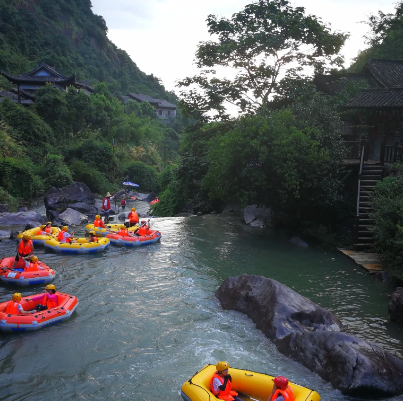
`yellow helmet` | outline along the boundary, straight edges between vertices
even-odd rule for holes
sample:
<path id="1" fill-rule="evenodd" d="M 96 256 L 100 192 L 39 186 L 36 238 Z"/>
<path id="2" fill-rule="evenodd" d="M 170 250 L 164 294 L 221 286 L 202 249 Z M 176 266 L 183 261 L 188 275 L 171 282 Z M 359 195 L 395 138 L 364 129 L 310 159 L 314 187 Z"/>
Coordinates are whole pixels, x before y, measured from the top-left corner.
<path id="1" fill-rule="evenodd" d="M 45 228 L 45 225 L 41 225 L 40 228 L 41 230 Z"/>
<path id="2" fill-rule="evenodd" d="M 30 235 L 26 234 L 25 235 L 24 233 L 22 238 L 25 240 L 29 240 L 30 239 Z"/>
<path id="3" fill-rule="evenodd" d="M 14 293 L 12 296 L 12 301 L 17 302 L 21 301 L 22 295 L 21 297 L 21 293 Z"/>
<path id="4" fill-rule="evenodd" d="M 68 227 L 67 226 L 63 226 L 62 229 L 62 231 L 68 231 Z"/>
<path id="5" fill-rule="evenodd" d="M 30 260 L 32 260 L 30 261 L 34 263 L 38 262 L 38 257 L 34 255 L 32 256 L 31 256 Z"/>
<path id="6" fill-rule="evenodd" d="M 46 221 L 46 226 L 49 225 L 53 224 L 49 221 L 47 223 Z"/>
<path id="7" fill-rule="evenodd" d="M 137 210 L 134 208 L 135 207 L 131 208 L 131 211 L 135 212 Z"/>
<path id="8" fill-rule="evenodd" d="M 95 218 L 95 219 L 99 219 L 102 217 L 100 215 L 96 215 Z"/>
<path id="9" fill-rule="evenodd" d="M 55 290 L 56 292 L 56 288 L 55 285 L 51 284 L 48 284 L 45 288 L 45 290 Z"/>
<path id="10" fill-rule="evenodd" d="M 221 361 L 217 363 L 216 368 L 217 371 L 220 372 L 229 368 L 230 366 L 227 362 L 223 361 Z"/>

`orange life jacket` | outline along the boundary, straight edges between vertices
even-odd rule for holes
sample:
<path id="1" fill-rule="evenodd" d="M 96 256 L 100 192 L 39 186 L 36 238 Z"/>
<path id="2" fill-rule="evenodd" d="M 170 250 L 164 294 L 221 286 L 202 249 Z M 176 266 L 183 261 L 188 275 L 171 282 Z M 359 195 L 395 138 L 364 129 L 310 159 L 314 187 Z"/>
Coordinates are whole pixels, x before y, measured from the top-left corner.
<path id="1" fill-rule="evenodd" d="M 137 232 L 139 235 L 144 236 L 149 234 L 149 226 L 145 225 L 146 226 L 140 227 L 140 228 Z"/>
<path id="2" fill-rule="evenodd" d="M 21 240 L 18 246 L 18 253 L 23 256 L 29 255 L 32 251 L 31 247 L 32 243 L 32 241 L 30 240 L 26 241 L 26 244 L 24 240 Z"/>
<path id="3" fill-rule="evenodd" d="M 44 231 L 49 234 L 52 233 L 52 227 L 45 227 Z"/>
<path id="4" fill-rule="evenodd" d="M 6 306 L 5 312 L 8 314 L 19 314 L 18 307 L 19 306 L 19 302 L 9 301 L 7 305 Z"/>
<path id="5" fill-rule="evenodd" d="M 131 223 L 138 223 L 139 219 L 137 212 L 132 212 L 132 211 L 128 214 L 128 218 L 130 222 Z"/>
<path id="6" fill-rule="evenodd" d="M 58 304 L 58 298 L 56 294 L 53 294 L 52 297 L 57 299 L 51 299 L 48 294 L 45 295 L 44 306 L 47 306 L 49 308 L 56 307 Z M 56 295 L 56 297 L 53 296 Z"/>
<path id="7" fill-rule="evenodd" d="M 216 373 L 212 376 L 210 383 L 210 386 L 211 390 L 216 397 L 223 400 L 230 401 L 234 400 L 233 396 L 237 396 L 239 394 L 236 392 L 231 390 L 232 385 L 230 380 L 228 380 L 226 386 L 224 390 L 219 390 L 218 394 L 214 394 L 213 383 L 214 378 L 218 378 L 220 380 L 221 384 L 221 386 L 224 382 L 224 378 L 220 376 Z"/>
<path id="8" fill-rule="evenodd" d="M 98 242 L 98 238 L 94 236 L 94 238 L 93 236 L 90 240 L 89 238 L 89 242 Z"/>
<path id="9" fill-rule="evenodd" d="M 127 236 L 129 235 L 127 229 L 121 229 L 123 228 L 119 229 L 118 234 L 118 235 L 123 236 Z"/>
<path id="10" fill-rule="evenodd" d="M 96 219 L 94 222 L 94 226 L 97 227 L 104 227 L 104 224 L 102 220 L 100 219 Z"/>
<path id="11" fill-rule="evenodd" d="M 272 401 L 276 400 L 279 395 L 283 396 L 284 400 L 287 401 L 294 401 L 295 399 L 293 392 L 290 386 L 287 386 L 285 390 L 277 389 L 273 395 L 271 401 Z"/>
<path id="12" fill-rule="evenodd" d="M 60 231 L 58 235 L 58 238 L 59 242 L 64 242 L 68 243 L 70 242 L 70 238 L 66 236 L 67 232 L 63 231 Z"/>
<path id="13" fill-rule="evenodd" d="M 40 270 L 38 269 L 38 265 L 39 264 L 35 263 L 30 262 L 29 265 L 24 268 L 24 271 L 28 271 L 26 272 L 32 271 L 36 271 Z"/>

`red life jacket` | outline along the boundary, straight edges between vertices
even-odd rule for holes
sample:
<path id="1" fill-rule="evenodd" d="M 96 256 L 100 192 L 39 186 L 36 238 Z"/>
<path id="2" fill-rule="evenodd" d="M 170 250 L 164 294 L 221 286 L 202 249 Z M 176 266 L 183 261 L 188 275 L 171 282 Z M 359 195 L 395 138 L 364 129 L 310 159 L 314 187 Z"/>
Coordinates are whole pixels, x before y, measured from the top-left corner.
<path id="1" fill-rule="evenodd" d="M 6 306 L 5 312 L 8 314 L 19 314 L 18 308 L 19 302 L 9 301 L 7 305 Z"/>
<path id="2" fill-rule="evenodd" d="M 122 229 L 123 228 L 119 229 L 119 230 L 117 234 L 121 236 L 127 236 L 129 235 L 127 229 Z"/>
<path id="3" fill-rule="evenodd" d="M 32 251 L 31 247 L 32 243 L 32 241 L 30 240 L 26 241 L 26 244 L 24 240 L 21 240 L 18 246 L 18 253 L 23 256 L 29 255 Z"/>
<path id="4" fill-rule="evenodd" d="M 137 232 L 140 236 L 144 236 L 149 234 L 149 226 L 145 225 L 147 226 L 140 227 L 140 228 Z"/>
<path id="5" fill-rule="evenodd" d="M 91 240 L 90 238 L 88 242 L 98 242 L 98 238 L 94 236 L 93 238 L 92 236 Z"/>
<path id="6" fill-rule="evenodd" d="M 130 223 L 138 223 L 139 219 L 137 212 L 135 212 L 131 211 L 128 215 L 128 220 L 129 218 Z"/>
<path id="7" fill-rule="evenodd" d="M 49 234 L 52 233 L 52 227 L 45 227 L 44 231 Z"/>
<path id="8" fill-rule="evenodd" d="M 283 396 L 285 401 L 294 401 L 295 399 L 293 392 L 290 386 L 287 386 L 285 390 L 277 389 L 273 395 L 271 401 L 272 401 L 276 400 L 279 396 L 279 395 Z"/>
<path id="9" fill-rule="evenodd" d="M 234 400 L 233 396 L 237 396 L 238 394 L 237 392 L 233 391 L 231 391 L 232 385 L 230 380 L 228 380 L 226 386 L 224 390 L 219 390 L 218 394 L 214 394 L 213 383 L 214 378 L 218 378 L 220 380 L 221 384 L 221 386 L 224 382 L 224 378 L 220 376 L 216 373 L 212 376 L 210 383 L 210 386 L 211 390 L 216 397 L 223 400 L 230 401 Z"/>
<path id="10" fill-rule="evenodd" d="M 30 272 L 31 271 L 36 271 L 40 270 L 38 269 L 38 265 L 39 264 L 30 262 L 29 265 L 24 268 L 24 271 Z"/>
<path id="11" fill-rule="evenodd" d="M 103 228 L 104 226 L 104 224 L 102 220 L 101 219 L 97 219 L 94 221 L 94 225 L 95 227 L 99 227 Z"/>
<path id="12" fill-rule="evenodd" d="M 121 204 L 123 206 L 127 205 L 126 204 L 126 203 L 125 199 L 122 199 Z"/>
<path id="13" fill-rule="evenodd" d="M 110 208 L 110 202 L 109 198 L 104 198 L 103 200 L 101 209 L 104 210 L 109 210 Z"/>

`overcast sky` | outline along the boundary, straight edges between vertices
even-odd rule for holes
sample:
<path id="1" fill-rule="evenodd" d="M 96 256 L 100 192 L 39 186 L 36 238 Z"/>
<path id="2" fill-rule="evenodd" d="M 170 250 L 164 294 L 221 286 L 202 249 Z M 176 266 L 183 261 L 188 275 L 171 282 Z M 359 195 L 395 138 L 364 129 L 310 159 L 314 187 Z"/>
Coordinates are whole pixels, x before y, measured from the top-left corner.
<path id="1" fill-rule="evenodd" d="M 234 13 L 242 10 L 244 6 L 253 2 L 253 0 L 206 0 L 202 1 L 188 0 L 92 0 L 93 12 L 103 16 L 109 29 L 108 37 L 118 47 L 126 51 L 142 71 L 148 74 L 152 74 L 161 79 L 166 89 L 175 91 L 175 80 L 196 74 L 197 70 L 193 64 L 196 47 L 198 43 L 209 39 L 205 19 L 210 14 L 229 17 Z M 308 14 L 313 14 L 321 18 L 323 22 L 329 24 L 334 31 L 349 32 L 351 36 L 342 50 L 346 60 L 346 68 L 350 63 L 351 59 L 356 56 L 359 50 L 366 49 L 363 37 L 368 32 L 368 27 L 359 21 L 366 21 L 371 14 L 376 14 L 381 9 L 384 13 L 393 12 L 396 1 L 338 0 L 299 0 L 292 2 L 293 6 L 304 6 Z"/>

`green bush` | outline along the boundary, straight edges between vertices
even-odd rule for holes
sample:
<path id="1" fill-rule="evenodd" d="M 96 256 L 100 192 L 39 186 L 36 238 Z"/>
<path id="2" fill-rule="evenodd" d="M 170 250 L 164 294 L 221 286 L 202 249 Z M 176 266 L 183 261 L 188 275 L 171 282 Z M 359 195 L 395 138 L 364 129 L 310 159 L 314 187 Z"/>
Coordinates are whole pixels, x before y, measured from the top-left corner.
<path id="1" fill-rule="evenodd" d="M 50 155 L 46 157 L 44 164 L 39 168 L 38 175 L 42 178 L 45 189 L 46 190 L 52 187 L 61 188 L 71 183 L 72 181 L 72 176 L 70 170 L 64 162 L 62 157 L 58 155 Z"/>
<path id="2" fill-rule="evenodd" d="M 95 168 L 84 162 L 78 160 L 74 160 L 70 166 L 70 170 L 72 174 L 74 181 L 80 182 L 84 182 L 90 189 L 93 192 L 102 194 L 107 192 L 111 190 L 112 185 L 105 177 L 102 173 Z"/>
<path id="3" fill-rule="evenodd" d="M 0 187 L 3 187 L 12 197 L 27 199 L 31 198 L 34 194 L 36 189 L 35 186 L 35 180 L 32 173 L 33 169 L 32 165 L 23 160 L 19 160 L 12 158 L 0 158 Z"/>
<path id="4" fill-rule="evenodd" d="M 158 188 L 157 177 L 157 173 L 156 169 L 143 163 L 144 162 L 135 161 L 130 164 L 125 170 L 123 175 L 128 176 L 130 181 L 137 183 L 139 186 L 141 191 L 153 191 Z"/>
<path id="5" fill-rule="evenodd" d="M 369 216 L 374 219 L 374 224 L 373 229 L 376 249 L 381 253 L 388 267 L 395 277 L 403 278 L 403 199 L 401 195 L 403 192 L 403 173 L 401 170 L 396 177 L 387 177 L 376 185 L 371 202 L 374 211 Z"/>
<path id="6" fill-rule="evenodd" d="M 9 194 L 6 190 L 1 187 L 0 188 L 0 203 L 3 204 L 7 204 L 9 207 L 10 212 L 15 211 L 18 209 L 19 203 L 17 199 Z"/>

